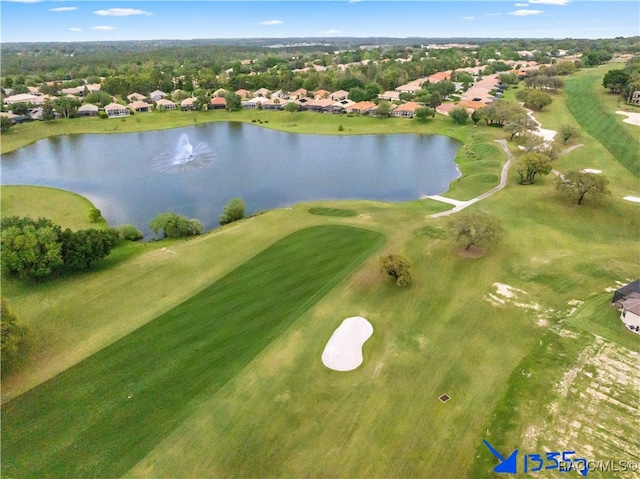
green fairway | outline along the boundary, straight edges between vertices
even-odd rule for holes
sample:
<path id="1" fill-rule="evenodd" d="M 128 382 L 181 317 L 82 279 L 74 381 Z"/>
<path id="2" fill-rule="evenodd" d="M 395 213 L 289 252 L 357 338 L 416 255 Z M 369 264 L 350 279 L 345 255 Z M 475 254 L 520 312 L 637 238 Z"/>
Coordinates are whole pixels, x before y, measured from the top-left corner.
<path id="1" fill-rule="evenodd" d="M 602 77 L 611 66 L 584 71 L 567 79 L 565 90 L 567 94 L 567 107 L 583 128 L 605 146 L 618 161 L 622 164 L 636 177 L 640 177 L 640 154 L 638 148 L 640 134 L 638 127 L 624 124 L 620 115 L 616 115 L 605 103 L 601 98 L 608 92 L 602 86 Z"/>
<path id="2" fill-rule="evenodd" d="M 187 301 L 52 379 L 3 406 L 2 424 L 3 438 L 2 475 L 22 477 L 118 477 L 142 458 L 189 414 L 193 402 L 204 392 L 220 388 L 367 257 L 384 243 L 384 236 L 373 231 L 343 226 L 325 226 L 300 230 L 278 242 Z"/>

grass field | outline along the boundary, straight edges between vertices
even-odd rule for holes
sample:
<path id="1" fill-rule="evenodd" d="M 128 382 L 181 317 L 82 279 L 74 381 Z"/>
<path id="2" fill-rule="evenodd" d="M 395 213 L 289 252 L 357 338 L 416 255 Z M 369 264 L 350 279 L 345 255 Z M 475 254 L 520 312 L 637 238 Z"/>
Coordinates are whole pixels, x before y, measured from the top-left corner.
<path id="1" fill-rule="evenodd" d="M 8 185 L 0 187 L 0 214 L 3 218 L 13 216 L 27 216 L 36 214 L 43 217 L 51 219 L 55 224 L 74 230 L 94 228 L 107 228 L 107 223 L 102 219 L 94 223 L 89 220 L 89 211 L 94 205 L 84 197 L 66 191 L 43 187 L 33 186 L 18 186 Z"/>
<path id="2" fill-rule="evenodd" d="M 606 290 L 640 277 L 638 205 L 621 198 L 638 191 L 638 179 L 573 116 L 566 104 L 573 93 L 570 89 L 537 116 L 546 129 L 569 123 L 580 129 L 582 146 L 557 160 L 555 169 L 600 168 L 607 176 L 612 195 L 576 208 L 555 192 L 552 175 L 537 179 L 535 185 L 519 186 L 512 171 L 507 188 L 470 207 L 496 214 L 508 232 L 504 240 L 475 260 L 459 256 L 449 237 L 446 218 L 429 217 L 450 207 L 434 201 L 387 203 L 368 201 L 315 202 L 267 212 L 192 239 L 131 245 L 132 251 L 89 273 L 40 284 L 3 280 L 3 292 L 20 319 L 30 326 L 32 343 L 24 368 L 3 379 L 3 476 L 39 476 L 45 468 L 51 475 L 85 477 L 355 477 L 498 478 L 491 470 L 498 463 L 481 442 L 486 438 L 504 454 L 520 447 L 523 454 L 572 448 L 589 459 L 633 459 L 637 454 L 639 385 L 630 372 L 640 369 L 640 339 L 623 328 Z M 506 137 L 499 129 L 467 126 L 454 132 L 465 145 L 457 154 L 462 176 L 446 195 L 464 200 L 495 186 L 505 155 L 492 140 Z M 346 374 L 326 369 L 319 360 L 326 342 L 344 317 L 365 316 L 375 330 L 364 346 L 364 365 Z M 401 289 L 379 271 L 378 255 L 397 252 L 409 257 L 415 279 L 413 286 Z M 366 132 L 387 120 L 345 118 L 344 131 Z M 219 333 L 230 335 L 222 348 L 210 324 L 223 315 L 230 321 Z M 284 119 L 308 130 L 314 126 L 302 113 Z M 318 129 L 335 129 L 335 119 L 320 114 Z M 247 343 L 241 334 L 253 328 L 259 338 Z M 341 258 L 333 272 L 318 269 Z M 608 111 L 607 96 L 592 99 Z M 449 122 L 438 121 L 434 130 L 449 128 Z M 437 399 L 444 392 L 452 398 L 444 404 Z"/>
<path id="3" fill-rule="evenodd" d="M 3 473 L 24 477 L 117 477 L 124 473 L 188 416 L 191 404 L 205 391 L 215 391 L 236 375 L 259 353 L 384 242 L 384 236 L 373 231 L 340 226 L 325 226 L 300 230 L 275 244 L 185 302 L 46 383 L 4 405 L 2 421 L 3 439 Z"/>

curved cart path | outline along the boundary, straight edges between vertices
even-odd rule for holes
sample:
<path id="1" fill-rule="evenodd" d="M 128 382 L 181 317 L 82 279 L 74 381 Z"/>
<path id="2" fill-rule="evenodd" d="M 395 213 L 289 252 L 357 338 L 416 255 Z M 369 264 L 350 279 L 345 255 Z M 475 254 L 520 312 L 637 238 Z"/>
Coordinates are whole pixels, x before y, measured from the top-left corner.
<path id="1" fill-rule="evenodd" d="M 435 218 L 444 216 L 448 216 L 462 210 L 467 207 L 487 197 L 504 188 L 507 183 L 508 172 L 514 157 L 508 148 L 506 140 L 494 140 L 501 145 L 507 156 L 508 160 L 503 167 L 501 174 L 501 178 L 500 182 L 496 187 L 470 200 L 465 201 L 461 201 L 443 197 L 438 195 L 425 196 L 424 198 L 431 199 L 455 205 L 454 209 L 430 215 L 430 217 Z"/>

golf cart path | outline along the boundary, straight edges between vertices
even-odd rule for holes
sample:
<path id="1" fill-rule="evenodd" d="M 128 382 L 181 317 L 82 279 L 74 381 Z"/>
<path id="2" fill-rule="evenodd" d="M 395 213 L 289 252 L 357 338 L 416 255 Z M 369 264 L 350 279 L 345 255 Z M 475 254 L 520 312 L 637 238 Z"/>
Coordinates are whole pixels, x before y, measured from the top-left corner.
<path id="1" fill-rule="evenodd" d="M 437 195 L 424 196 L 425 199 L 431 199 L 447 203 L 454 205 L 454 209 L 430 215 L 431 218 L 436 218 L 444 216 L 448 216 L 462 210 L 471 205 L 481 200 L 490 196 L 505 187 L 507 183 L 508 172 L 514 157 L 508 148 L 506 140 L 495 140 L 502 147 L 506 154 L 508 159 L 502 169 L 500 182 L 496 187 L 470 200 L 464 201 L 455 200 Z"/>

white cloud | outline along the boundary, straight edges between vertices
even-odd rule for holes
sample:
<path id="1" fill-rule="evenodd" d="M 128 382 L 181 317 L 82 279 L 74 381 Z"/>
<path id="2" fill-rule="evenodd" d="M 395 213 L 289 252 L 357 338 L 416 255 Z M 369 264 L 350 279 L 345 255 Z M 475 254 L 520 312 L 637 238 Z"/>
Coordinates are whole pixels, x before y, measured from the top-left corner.
<path id="1" fill-rule="evenodd" d="M 543 11 L 539 10 L 522 9 L 512 12 L 508 13 L 509 15 L 520 16 L 524 16 L 535 15 L 543 13 Z"/>
<path id="2" fill-rule="evenodd" d="M 104 31 L 109 31 L 117 29 L 115 28 L 117 27 L 109 26 L 94 26 L 89 28 L 91 29 L 89 30 Z"/>
<path id="3" fill-rule="evenodd" d="M 341 33 L 341 32 L 337 30 L 331 29 L 332 30 L 323 31 L 322 33 L 326 35 L 335 34 Z"/>
<path id="4" fill-rule="evenodd" d="M 530 5 L 527 3 L 517 3 L 513 6 L 520 7 L 526 7 Z"/>
<path id="5" fill-rule="evenodd" d="M 97 10 L 92 13 L 102 16 L 116 16 L 121 17 L 121 16 L 144 15 L 153 15 L 152 13 L 143 10 L 127 8 L 112 8 L 105 10 Z"/>
<path id="6" fill-rule="evenodd" d="M 487 13 L 486 16 L 498 16 L 502 15 L 502 13 Z"/>
<path id="7" fill-rule="evenodd" d="M 78 32 L 83 31 L 83 29 L 75 27 L 72 27 L 68 29 L 69 31 Z"/>
<path id="8" fill-rule="evenodd" d="M 530 5 L 531 4 L 540 4 L 557 5 L 561 5 L 563 6 L 569 3 L 569 0 L 529 0 Z"/>
<path id="9" fill-rule="evenodd" d="M 50 11 L 55 12 L 59 12 L 72 11 L 77 10 L 78 7 L 58 7 L 50 9 Z"/>
<path id="10" fill-rule="evenodd" d="M 476 18 L 473 16 L 466 16 L 462 18 L 465 20 L 473 20 Z"/>
<path id="11" fill-rule="evenodd" d="M 348 0 L 348 3 L 359 3 L 363 0 Z"/>
<path id="12" fill-rule="evenodd" d="M 265 21 L 258 23 L 259 25 L 268 26 L 275 25 L 279 25 L 283 23 L 283 21 L 279 20 L 267 20 L 269 21 Z"/>
<path id="13" fill-rule="evenodd" d="M 15 3 L 38 3 L 42 0 L 4 0 L 7 1 Z"/>

